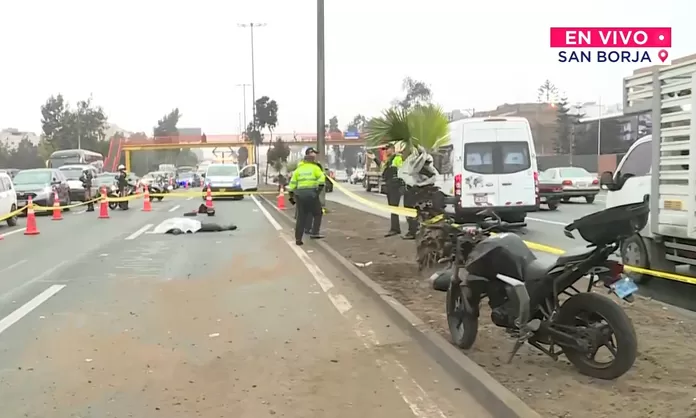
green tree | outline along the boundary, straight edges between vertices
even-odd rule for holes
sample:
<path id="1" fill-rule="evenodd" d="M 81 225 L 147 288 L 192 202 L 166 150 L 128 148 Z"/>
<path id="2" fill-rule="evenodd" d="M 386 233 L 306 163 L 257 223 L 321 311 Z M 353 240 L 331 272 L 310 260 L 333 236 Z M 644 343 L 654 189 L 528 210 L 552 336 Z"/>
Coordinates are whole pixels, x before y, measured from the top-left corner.
<path id="1" fill-rule="evenodd" d="M 422 105 L 430 103 L 432 99 L 432 92 L 429 86 L 425 82 L 416 80 L 410 77 L 406 77 L 402 82 L 402 89 L 405 94 L 404 98 L 398 101 L 397 105 L 403 109 L 409 109 L 417 105 Z"/>
<path id="2" fill-rule="evenodd" d="M 155 170 L 159 164 L 192 165 L 197 165 L 198 159 L 195 154 L 190 149 L 178 148 L 180 149 L 169 150 L 153 151 L 154 154 L 146 155 L 147 160 L 146 165 L 149 166 L 149 170 Z M 179 137 L 178 123 L 183 116 L 179 109 L 175 108 L 158 120 L 157 124 L 153 129 L 153 135 L 156 137 Z"/>
<path id="3" fill-rule="evenodd" d="M 554 152 L 558 155 L 565 155 L 570 154 L 572 148 L 571 143 L 572 142 L 573 126 L 575 119 L 573 115 L 569 114 L 568 100 L 563 96 L 556 105 L 556 135 L 554 138 Z"/>
<path id="4" fill-rule="evenodd" d="M 31 142 L 25 135 L 20 141 L 15 149 L 9 151 L 9 158 L 13 166 L 12 168 L 25 169 L 41 167 L 45 167 L 45 161 L 39 156 L 38 147 Z"/>
<path id="5" fill-rule="evenodd" d="M 0 167 L 3 168 L 15 168 L 11 166 L 10 152 L 6 144 L 2 142 L 0 142 Z"/>
<path id="6" fill-rule="evenodd" d="M 244 146 L 243 146 L 238 149 L 238 154 L 237 152 L 238 158 L 238 162 L 240 166 L 245 166 L 248 164 L 248 160 L 249 156 L 248 148 Z"/>
<path id="7" fill-rule="evenodd" d="M 276 139 L 271 147 L 269 147 L 267 154 L 266 177 L 266 182 L 268 178 L 268 169 L 269 165 L 272 166 L 276 173 L 280 173 L 284 165 L 287 161 L 291 151 L 289 146 L 280 138 L 276 138 Z"/>
<path id="8" fill-rule="evenodd" d="M 40 152 L 46 159 L 53 151 L 65 149 L 83 148 L 95 151 L 103 145 L 99 143 L 105 139 L 104 132 L 107 125 L 107 117 L 101 107 L 93 105 L 91 98 L 77 102 L 77 108 L 73 111 L 60 93 L 56 96 L 51 96 L 41 107 L 42 121 L 42 143 L 40 147 Z"/>
<path id="9" fill-rule="evenodd" d="M 538 102 L 543 103 L 553 103 L 557 101 L 558 97 L 558 89 L 551 81 L 547 79 L 540 86 L 537 90 L 537 98 Z"/>
<path id="10" fill-rule="evenodd" d="M 255 101 L 256 119 L 256 124 L 259 131 L 263 131 L 265 128 L 269 130 L 270 138 L 271 142 L 273 139 L 273 131 L 277 125 L 278 121 L 278 106 L 275 100 L 271 100 L 268 96 L 263 96 Z"/>

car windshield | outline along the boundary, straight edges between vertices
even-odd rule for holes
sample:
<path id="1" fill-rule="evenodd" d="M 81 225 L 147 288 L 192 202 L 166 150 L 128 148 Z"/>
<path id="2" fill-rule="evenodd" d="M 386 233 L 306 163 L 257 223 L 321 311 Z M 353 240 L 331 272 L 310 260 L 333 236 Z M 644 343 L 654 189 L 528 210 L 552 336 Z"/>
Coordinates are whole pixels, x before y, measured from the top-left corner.
<path id="1" fill-rule="evenodd" d="M 78 180 L 82 174 L 83 170 L 81 167 L 62 167 L 60 170 L 65 176 L 68 180 Z"/>
<path id="2" fill-rule="evenodd" d="M 111 174 L 107 174 L 109 175 L 101 175 L 97 177 L 93 180 L 96 185 L 107 185 L 115 182 L 115 175 Z"/>
<path id="3" fill-rule="evenodd" d="M 50 184 L 51 180 L 51 171 L 47 170 L 31 170 L 29 171 L 21 171 L 17 174 L 13 180 L 14 185 L 40 184 Z"/>
<path id="4" fill-rule="evenodd" d="M 213 176 L 224 176 L 235 177 L 239 176 L 239 168 L 235 165 L 216 165 L 208 167 L 207 175 L 208 177 Z"/>
<path id="5" fill-rule="evenodd" d="M 560 176 L 564 178 L 590 177 L 590 174 L 585 169 L 577 167 L 571 167 L 569 168 L 561 168 L 560 171 Z"/>

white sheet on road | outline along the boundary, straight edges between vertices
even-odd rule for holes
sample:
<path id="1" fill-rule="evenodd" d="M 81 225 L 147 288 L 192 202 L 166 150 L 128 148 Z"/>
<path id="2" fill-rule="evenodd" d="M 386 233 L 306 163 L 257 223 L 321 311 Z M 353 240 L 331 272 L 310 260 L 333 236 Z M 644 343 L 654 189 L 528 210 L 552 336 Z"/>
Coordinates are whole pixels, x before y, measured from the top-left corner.
<path id="1" fill-rule="evenodd" d="M 187 233 L 194 233 L 201 229 L 201 222 L 193 219 L 183 218 L 171 218 L 164 221 L 154 228 L 153 233 L 165 234 L 170 231 L 177 229 Z"/>

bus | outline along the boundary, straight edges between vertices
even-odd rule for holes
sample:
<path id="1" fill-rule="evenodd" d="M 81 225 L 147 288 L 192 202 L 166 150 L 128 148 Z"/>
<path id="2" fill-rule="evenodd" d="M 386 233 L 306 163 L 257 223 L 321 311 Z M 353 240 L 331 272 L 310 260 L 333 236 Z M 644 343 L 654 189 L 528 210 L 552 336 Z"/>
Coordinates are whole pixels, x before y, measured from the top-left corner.
<path id="1" fill-rule="evenodd" d="M 69 150 L 64 150 L 56 151 L 50 155 L 49 159 L 47 162 L 47 168 L 58 168 L 67 164 L 89 164 L 95 166 L 99 172 L 103 171 L 104 161 L 103 163 L 104 158 L 102 154 L 87 150 L 81 149 L 71 149 Z"/>

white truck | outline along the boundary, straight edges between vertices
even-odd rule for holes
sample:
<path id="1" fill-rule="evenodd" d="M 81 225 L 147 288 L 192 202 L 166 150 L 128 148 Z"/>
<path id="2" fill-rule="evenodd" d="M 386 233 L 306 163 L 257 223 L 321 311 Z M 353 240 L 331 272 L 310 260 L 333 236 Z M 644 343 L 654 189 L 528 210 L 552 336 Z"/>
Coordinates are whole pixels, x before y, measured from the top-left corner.
<path id="1" fill-rule="evenodd" d="M 696 118 L 696 95 L 696 55 L 673 61 L 670 66 L 657 66 L 635 71 L 633 75 L 625 78 L 623 82 L 624 98 L 624 115 L 650 114 L 652 119 L 652 135 L 641 138 L 632 145 L 614 172 L 602 172 L 600 183 L 607 191 L 606 208 L 642 201 L 647 194 L 650 200 L 650 214 L 635 227 L 640 233 L 625 241 L 620 250 L 624 264 L 660 271 L 673 272 L 680 264 L 696 270 Z M 633 273 L 633 279 L 641 283 L 649 280 L 651 276 Z"/>

